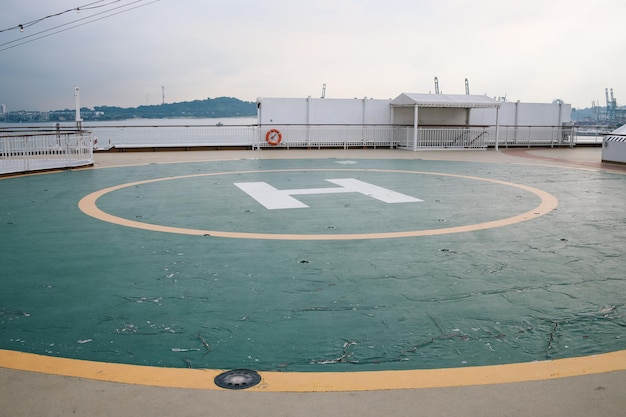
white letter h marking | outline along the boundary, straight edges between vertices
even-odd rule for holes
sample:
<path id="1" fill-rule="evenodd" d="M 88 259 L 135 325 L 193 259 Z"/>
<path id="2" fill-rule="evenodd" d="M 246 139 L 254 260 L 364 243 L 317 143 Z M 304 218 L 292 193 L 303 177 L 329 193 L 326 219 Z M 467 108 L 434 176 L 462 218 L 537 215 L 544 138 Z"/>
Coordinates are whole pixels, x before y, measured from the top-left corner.
<path id="1" fill-rule="evenodd" d="M 305 208 L 309 206 L 291 196 L 298 195 L 345 193 L 356 192 L 386 203 L 397 203 L 420 202 L 424 200 L 416 198 L 381 187 L 364 182 L 356 179 L 348 178 L 344 179 L 327 179 L 326 181 L 341 186 L 337 188 L 323 188 L 279 190 L 264 182 L 257 182 L 235 183 L 236 186 L 256 200 L 262 205 L 268 209 Z"/>

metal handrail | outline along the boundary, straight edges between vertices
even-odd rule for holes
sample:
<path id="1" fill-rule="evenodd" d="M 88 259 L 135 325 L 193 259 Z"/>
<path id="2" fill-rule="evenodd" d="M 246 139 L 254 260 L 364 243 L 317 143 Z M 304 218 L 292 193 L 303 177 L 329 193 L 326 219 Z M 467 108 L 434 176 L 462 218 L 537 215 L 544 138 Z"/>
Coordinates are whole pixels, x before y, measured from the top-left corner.
<path id="1" fill-rule="evenodd" d="M 38 131 L 28 130 L 16 130 L 2 129 L 0 133 L 0 174 L 27 172 L 41 170 L 67 168 L 89 165 L 93 164 L 93 139 L 90 131 L 80 130 L 42 130 Z"/>
<path id="2" fill-rule="evenodd" d="M 191 149 L 195 147 L 238 147 L 254 149 L 267 148 L 348 148 L 352 147 L 381 148 L 395 148 L 411 150 L 446 149 L 484 149 L 488 147 L 575 146 L 579 140 L 576 126 L 520 126 L 500 125 L 497 130 L 495 126 L 419 126 L 416 132 L 413 126 L 393 124 L 298 124 L 200 125 L 187 124 L 171 125 L 145 125 L 139 126 L 126 125 L 110 126 L 92 126 L 88 130 L 60 128 L 0 127 L 0 173 L 28 171 L 38 169 L 61 168 L 92 164 L 94 147 L 101 150 L 112 148 L 178 148 Z M 274 128 L 281 132 L 281 143 L 273 144 L 266 141 L 266 132 Z"/>

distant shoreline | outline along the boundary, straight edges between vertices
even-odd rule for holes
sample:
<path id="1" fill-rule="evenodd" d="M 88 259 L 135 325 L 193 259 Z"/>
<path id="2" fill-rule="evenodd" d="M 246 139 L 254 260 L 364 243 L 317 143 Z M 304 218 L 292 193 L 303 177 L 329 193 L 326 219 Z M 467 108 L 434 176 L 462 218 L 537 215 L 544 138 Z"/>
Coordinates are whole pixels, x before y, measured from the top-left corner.
<path id="1" fill-rule="evenodd" d="M 157 105 L 147 105 L 130 108 L 125 108 L 113 106 L 96 106 L 92 109 L 84 107 L 80 109 L 80 115 L 83 122 L 102 121 L 118 121 L 138 119 L 205 118 L 250 117 L 255 117 L 257 113 L 256 103 L 244 101 L 230 97 L 218 97 L 218 98 L 175 103 L 165 103 Z M 65 109 L 45 112 L 21 110 L 0 114 L 0 122 L 11 123 L 19 123 L 58 122 L 63 123 L 75 121 L 76 109 Z"/>
<path id="2" fill-rule="evenodd" d="M 252 116 L 228 116 L 212 118 L 196 117 L 179 117 L 157 118 L 134 118 L 115 120 L 83 120 L 82 124 L 83 128 L 98 127 L 104 127 L 127 126 L 131 127 L 138 126 L 175 126 L 190 125 L 197 126 L 234 125 L 249 125 L 257 123 L 257 115 Z M 53 128 L 57 123 L 62 127 L 75 126 L 75 120 L 55 121 L 17 122 L 7 122 L 0 120 L 0 128 L 7 128 L 16 127 L 25 128 L 29 127 L 38 128 Z"/>

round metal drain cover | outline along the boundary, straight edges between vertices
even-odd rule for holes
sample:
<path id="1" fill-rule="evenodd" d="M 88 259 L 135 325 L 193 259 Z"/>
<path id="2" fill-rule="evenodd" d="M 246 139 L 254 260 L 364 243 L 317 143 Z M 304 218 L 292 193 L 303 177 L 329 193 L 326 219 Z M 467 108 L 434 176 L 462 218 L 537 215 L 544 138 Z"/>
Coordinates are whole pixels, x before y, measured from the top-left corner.
<path id="1" fill-rule="evenodd" d="M 260 375 L 255 371 L 243 369 L 237 369 L 225 372 L 215 377 L 214 381 L 217 386 L 227 389 L 244 389 L 252 387 L 258 384 L 261 380 Z"/>

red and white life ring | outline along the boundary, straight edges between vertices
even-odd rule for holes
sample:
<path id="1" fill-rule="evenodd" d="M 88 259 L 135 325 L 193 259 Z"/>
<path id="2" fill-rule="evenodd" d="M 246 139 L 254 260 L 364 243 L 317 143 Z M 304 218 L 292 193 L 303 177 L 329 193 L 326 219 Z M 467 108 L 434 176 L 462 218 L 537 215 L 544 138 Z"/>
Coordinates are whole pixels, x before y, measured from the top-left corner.
<path id="1" fill-rule="evenodd" d="M 281 143 L 282 139 L 282 135 L 280 131 L 276 129 L 271 129 L 267 131 L 265 138 L 267 143 L 273 146 L 276 146 Z"/>

